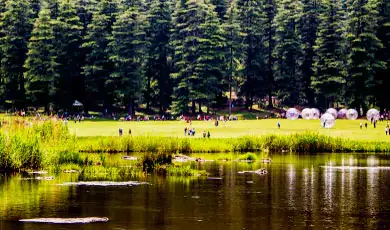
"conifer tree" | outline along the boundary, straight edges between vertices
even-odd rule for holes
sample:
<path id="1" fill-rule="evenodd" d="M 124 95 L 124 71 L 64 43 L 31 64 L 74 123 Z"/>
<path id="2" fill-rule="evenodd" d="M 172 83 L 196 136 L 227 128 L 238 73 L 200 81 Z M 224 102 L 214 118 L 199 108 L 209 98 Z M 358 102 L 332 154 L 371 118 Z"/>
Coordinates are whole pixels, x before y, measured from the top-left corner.
<path id="1" fill-rule="evenodd" d="M 376 35 L 376 31 L 378 27 L 379 15 L 378 6 L 379 8 L 379 0 L 350 0 L 348 3 L 348 12 L 349 12 L 347 24 L 348 28 L 347 39 L 349 43 L 348 62 L 347 92 L 350 99 L 350 104 L 359 111 L 361 108 L 364 115 L 367 109 L 367 103 L 368 96 L 373 96 L 373 91 L 375 84 L 374 76 L 376 71 L 384 66 L 384 62 L 376 58 L 377 51 L 383 47 L 383 45 Z"/>
<path id="2" fill-rule="evenodd" d="M 174 91 L 173 104 L 173 111 L 176 113 L 188 112 L 188 103 L 192 102 L 191 112 L 195 114 L 195 103 L 199 103 L 199 109 L 202 103 L 209 105 L 214 100 L 217 94 L 218 80 L 222 78 L 221 66 L 223 55 L 224 40 L 217 16 L 212 5 L 203 1 L 190 0 L 186 2 L 182 1 L 178 3 L 176 11 L 174 15 L 173 26 L 174 26 L 171 43 L 174 48 L 174 71 L 171 75 L 177 86 Z"/>
<path id="3" fill-rule="evenodd" d="M 1 30 L 0 34 L 4 34 L 0 41 L 0 49 L 2 50 L 1 63 L 1 70 L 5 93 L 5 99 L 11 101 L 15 105 L 20 107 L 24 105 L 25 96 L 24 79 L 23 75 L 25 70 L 24 65 L 27 55 L 27 43 L 30 37 L 32 28 L 32 13 L 31 6 L 28 0 L 8 0 L 6 3 L 5 10 L 2 16 L 0 26 Z"/>
<path id="4" fill-rule="evenodd" d="M 150 26 L 149 37 L 150 44 L 148 61 L 147 66 L 147 72 L 146 74 L 147 78 L 145 94 L 145 98 L 147 103 L 147 107 L 149 110 L 149 105 L 151 101 L 156 101 L 159 108 L 160 114 L 169 107 L 170 99 L 172 92 L 172 83 L 170 77 L 170 65 L 168 61 L 171 55 L 171 50 L 169 44 L 171 25 L 171 13 L 172 9 L 170 1 L 166 0 L 153 0 L 151 3 L 151 7 L 148 16 L 148 21 Z"/>
<path id="5" fill-rule="evenodd" d="M 299 22 L 298 28 L 300 36 L 300 40 L 302 53 L 302 63 L 300 67 L 302 76 L 303 86 L 303 92 L 304 100 L 305 104 L 312 105 L 314 104 L 314 93 L 311 87 L 311 78 L 313 75 L 313 59 L 315 54 L 313 48 L 315 44 L 317 27 L 318 27 L 318 0 L 302 0 L 302 16 Z"/>
<path id="6" fill-rule="evenodd" d="M 317 100 L 320 104 L 320 106 L 326 108 L 333 107 L 333 103 L 338 94 L 339 95 L 345 81 L 346 73 L 343 59 L 345 58 L 342 48 L 342 33 L 341 6 L 340 1 L 336 0 L 323 0 L 319 3 L 322 10 L 319 16 L 320 23 L 318 27 L 316 43 L 314 47 L 314 51 L 315 55 L 314 59 L 312 80 L 311 85 L 317 96 Z"/>
<path id="7" fill-rule="evenodd" d="M 106 88 L 106 82 L 113 71 L 114 67 L 112 60 L 110 60 L 107 51 L 108 39 L 112 34 L 112 26 L 115 21 L 118 10 L 118 6 L 116 0 L 103 0 L 98 3 L 93 14 L 91 23 L 88 26 L 88 31 L 83 44 L 82 47 L 88 50 L 86 57 L 86 64 L 83 68 L 86 79 L 87 88 L 89 101 L 88 103 L 95 104 L 102 104 L 104 110 L 109 108 L 112 104 L 112 96 L 109 89 Z"/>
<path id="8" fill-rule="evenodd" d="M 377 31 L 377 35 L 383 45 L 383 49 L 378 49 L 376 56 L 377 59 L 381 60 L 384 64 L 384 68 L 380 69 L 376 72 L 375 79 L 376 81 L 375 94 L 378 104 L 377 104 L 382 112 L 386 110 L 390 109 L 390 102 L 388 99 L 388 92 L 390 84 L 390 39 L 390 1 L 382 0 L 379 7 L 379 27 Z"/>
<path id="9" fill-rule="evenodd" d="M 84 57 L 82 54 L 81 44 L 82 46 L 82 32 L 83 28 L 80 19 L 77 14 L 76 6 L 72 0 L 62 0 L 58 6 L 59 12 L 56 20 L 55 21 L 55 37 L 56 63 L 57 63 L 56 72 L 59 77 L 56 83 L 58 90 L 56 96 L 57 101 L 61 108 L 71 108 L 72 102 L 75 100 L 82 100 L 79 98 L 83 98 L 84 84 L 84 79 L 81 74 L 82 70 L 82 65 Z"/>
<path id="10" fill-rule="evenodd" d="M 55 91 L 55 86 L 54 82 L 56 77 L 54 69 L 56 65 L 55 60 L 56 59 L 54 45 L 53 46 L 54 39 L 53 24 L 50 15 L 50 11 L 47 5 L 45 5 L 40 12 L 38 17 L 35 22 L 31 37 L 29 41 L 28 48 L 27 59 L 25 65 L 26 70 L 25 74 L 26 82 L 26 92 L 29 99 L 37 106 L 41 105 L 45 106 L 45 112 L 50 113 L 51 108 L 50 104 L 53 102 L 53 98 Z"/>
<path id="11" fill-rule="evenodd" d="M 267 19 L 267 16 L 264 10 L 264 3 L 260 0 L 238 0 L 237 3 L 242 30 L 246 36 L 245 39 L 246 48 L 245 53 L 245 60 L 244 81 L 241 90 L 242 95 L 246 97 L 246 107 L 251 111 L 253 104 L 257 99 L 266 95 L 266 90 L 267 86 L 265 85 L 266 73 L 266 58 L 267 50 L 265 44 L 266 35 L 265 31 L 265 27 Z"/>
<path id="12" fill-rule="evenodd" d="M 115 69 L 106 83 L 113 89 L 114 97 L 119 103 L 128 103 L 128 114 L 135 114 L 135 100 L 139 97 L 144 79 L 143 80 L 144 72 L 143 65 L 146 48 L 146 33 L 144 28 L 148 23 L 145 16 L 140 12 L 138 7 L 134 6 L 125 11 L 120 13 L 116 21 L 113 25 L 112 37 L 110 38 L 111 42 L 109 44 L 109 57 L 115 65 Z"/>
<path id="13" fill-rule="evenodd" d="M 3 29 L 1 28 L 2 24 L 3 12 L 4 14 L 5 10 L 6 0 L 0 0 L 0 48 L 1 46 L 2 39 L 4 36 Z M 4 104 L 5 88 L 5 79 L 3 78 L 2 71 L 0 71 L 0 103 L 1 105 Z M 2 56 L 3 52 L 0 52 L 0 66 L 1 68 L 1 64 Z"/>
<path id="14" fill-rule="evenodd" d="M 276 31 L 275 40 L 276 44 L 274 52 L 275 62 L 275 87 L 278 93 L 279 98 L 287 105 L 292 105 L 299 104 L 302 100 L 303 81 L 302 81 L 300 68 L 302 61 L 302 52 L 298 30 L 299 21 L 302 15 L 302 5 L 300 1 L 296 0 L 280 0 L 278 3 L 277 13 L 275 17 L 275 23 Z"/>
<path id="15" fill-rule="evenodd" d="M 274 20 L 276 12 L 276 5 L 275 0 L 265 0 L 264 10 L 266 14 L 266 18 L 264 26 L 265 34 L 265 39 L 264 43 L 266 50 L 266 56 L 265 60 L 266 64 L 266 78 L 265 89 L 268 96 L 268 107 L 272 108 L 273 106 L 272 101 L 272 97 L 274 93 L 274 72 L 273 68 L 274 64 L 273 50 L 275 49 L 275 33 L 276 33 L 275 29 Z"/>
<path id="16" fill-rule="evenodd" d="M 232 95 L 233 89 L 237 92 L 239 89 L 239 85 L 240 79 L 238 79 L 241 75 L 241 71 L 240 67 L 244 61 L 244 57 L 242 50 L 245 50 L 246 46 L 245 41 L 244 43 L 246 37 L 242 30 L 239 19 L 237 0 L 231 2 L 225 16 L 225 20 L 222 28 L 224 32 L 226 40 L 225 63 L 226 80 L 228 85 L 229 94 L 228 99 L 228 114 L 231 115 L 232 103 Z"/>

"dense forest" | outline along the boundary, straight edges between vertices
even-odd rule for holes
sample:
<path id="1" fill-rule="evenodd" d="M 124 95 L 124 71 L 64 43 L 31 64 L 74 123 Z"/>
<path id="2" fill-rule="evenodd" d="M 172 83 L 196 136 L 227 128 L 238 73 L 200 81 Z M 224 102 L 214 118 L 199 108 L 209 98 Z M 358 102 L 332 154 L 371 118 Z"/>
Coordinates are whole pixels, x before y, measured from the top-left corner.
<path id="1" fill-rule="evenodd" d="M 390 108 L 390 101 L 387 96 L 390 91 L 390 1 L 386 0 L 0 0 L 0 104 L 8 108 L 45 107 L 46 111 L 70 109 L 74 100 L 82 101 L 87 109 L 124 108 L 132 115 L 141 103 L 148 109 L 155 109 L 161 113 L 168 111 L 173 113 L 200 112 L 202 107 L 228 107 L 232 92 L 245 99 L 245 104 L 248 109 L 265 97 L 271 102 L 272 96 L 276 96 L 286 106 L 303 105 L 325 107 L 332 106 L 336 103 L 355 108 L 363 112 L 370 106 L 379 106 L 382 110 Z"/>

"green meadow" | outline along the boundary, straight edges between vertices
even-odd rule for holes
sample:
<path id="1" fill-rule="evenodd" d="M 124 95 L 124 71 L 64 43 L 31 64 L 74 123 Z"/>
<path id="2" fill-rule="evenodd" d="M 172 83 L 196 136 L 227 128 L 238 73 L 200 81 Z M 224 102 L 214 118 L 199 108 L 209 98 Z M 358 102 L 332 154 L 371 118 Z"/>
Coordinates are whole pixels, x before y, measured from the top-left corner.
<path id="1" fill-rule="evenodd" d="M 385 136 L 385 128 L 388 121 L 378 122 L 375 129 L 372 124 L 366 120 L 336 120 L 335 126 L 330 129 L 323 129 L 319 120 L 308 120 L 265 119 L 261 120 L 244 120 L 223 122 L 219 122 L 219 126 L 215 128 L 214 121 L 192 121 L 192 126 L 184 121 L 86 121 L 74 123 L 73 121 L 68 122 L 68 126 L 70 133 L 80 137 L 107 136 L 118 136 L 119 127 L 123 129 L 124 135 L 128 135 L 129 129 L 131 129 L 132 136 L 148 136 L 171 137 L 184 137 L 184 127 L 194 127 L 196 132 L 194 137 L 186 137 L 189 138 L 201 138 L 204 131 L 209 131 L 212 138 L 233 138 L 247 136 L 258 136 L 268 134 L 274 134 L 283 135 L 307 132 L 312 132 L 328 136 L 344 138 L 352 140 L 371 141 L 390 141 L 390 136 Z M 277 129 L 277 122 L 280 122 L 281 128 Z M 359 129 L 361 121 L 363 125 L 363 129 Z M 368 125 L 368 129 L 364 127 L 366 121 Z"/>

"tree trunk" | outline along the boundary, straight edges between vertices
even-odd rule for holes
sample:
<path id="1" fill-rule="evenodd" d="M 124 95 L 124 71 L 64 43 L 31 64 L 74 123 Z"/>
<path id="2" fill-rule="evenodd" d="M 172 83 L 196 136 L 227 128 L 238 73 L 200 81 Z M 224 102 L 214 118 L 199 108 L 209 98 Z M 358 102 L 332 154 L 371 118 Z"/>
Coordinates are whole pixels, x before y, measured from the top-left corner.
<path id="1" fill-rule="evenodd" d="M 129 100 L 128 110 L 128 114 L 133 115 L 133 111 L 134 113 L 133 108 L 133 100 L 131 97 Z"/>
<path id="2" fill-rule="evenodd" d="M 201 114 L 202 113 L 201 102 L 199 102 L 199 111 L 197 111 Z"/>
<path id="3" fill-rule="evenodd" d="M 191 109 L 192 114 L 193 116 L 196 112 L 196 109 L 195 102 L 193 99 Z"/>
<path id="4" fill-rule="evenodd" d="M 271 91 L 270 89 L 268 96 L 268 108 L 273 108 L 272 95 Z"/>

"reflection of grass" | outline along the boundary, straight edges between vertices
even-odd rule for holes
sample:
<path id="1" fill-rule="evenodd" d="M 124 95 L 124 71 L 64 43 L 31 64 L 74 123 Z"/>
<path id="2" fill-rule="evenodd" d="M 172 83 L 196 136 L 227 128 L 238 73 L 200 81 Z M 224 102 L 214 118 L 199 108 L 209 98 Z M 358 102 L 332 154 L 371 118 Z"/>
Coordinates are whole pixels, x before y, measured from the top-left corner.
<path id="1" fill-rule="evenodd" d="M 166 171 L 167 175 L 174 176 L 206 176 L 209 174 L 204 170 L 192 169 L 190 165 L 185 165 L 179 166 L 169 165 L 171 166 L 167 166 L 164 170 Z"/>
<path id="2" fill-rule="evenodd" d="M 247 154 L 240 155 L 238 156 L 238 160 L 243 160 L 254 161 L 259 159 L 259 158 L 256 154 L 252 153 L 245 153 Z"/>
<path id="3" fill-rule="evenodd" d="M 84 180 L 105 180 L 114 181 L 123 180 L 124 178 L 135 177 L 140 178 L 144 177 L 145 174 L 143 173 L 141 169 L 134 167 L 120 167 L 122 168 L 114 167 L 92 166 L 87 166 L 89 167 L 84 167 L 81 172 L 80 177 Z"/>

